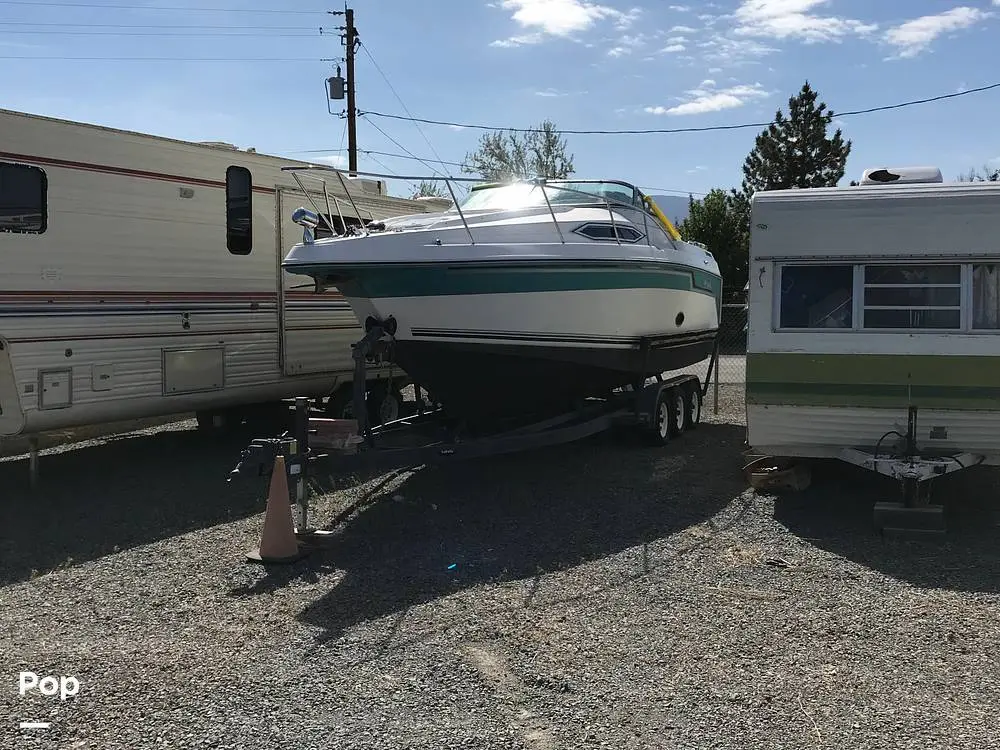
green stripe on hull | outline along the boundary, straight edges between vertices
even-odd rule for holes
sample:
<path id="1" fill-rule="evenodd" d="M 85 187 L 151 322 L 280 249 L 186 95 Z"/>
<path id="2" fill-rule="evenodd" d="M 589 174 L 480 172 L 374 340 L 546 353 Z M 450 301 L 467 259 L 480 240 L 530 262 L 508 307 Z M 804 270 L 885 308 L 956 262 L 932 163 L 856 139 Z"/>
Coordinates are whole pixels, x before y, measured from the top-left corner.
<path id="1" fill-rule="evenodd" d="M 352 279 L 337 284 L 345 296 L 359 296 L 373 298 L 486 294 L 644 288 L 692 291 L 721 299 L 721 278 L 706 272 L 677 265 L 657 264 L 596 264 L 592 265 L 539 263 L 512 265 L 480 264 L 465 266 L 458 264 L 447 266 L 427 264 L 372 268 L 358 267 L 344 269 L 343 274 L 350 274 Z"/>
<path id="2" fill-rule="evenodd" d="M 913 355 L 754 353 L 747 356 L 747 403 L 761 405 L 836 406 L 887 408 L 904 408 L 909 405 L 927 408 L 1000 411 L 1000 357 L 955 355 Z"/>

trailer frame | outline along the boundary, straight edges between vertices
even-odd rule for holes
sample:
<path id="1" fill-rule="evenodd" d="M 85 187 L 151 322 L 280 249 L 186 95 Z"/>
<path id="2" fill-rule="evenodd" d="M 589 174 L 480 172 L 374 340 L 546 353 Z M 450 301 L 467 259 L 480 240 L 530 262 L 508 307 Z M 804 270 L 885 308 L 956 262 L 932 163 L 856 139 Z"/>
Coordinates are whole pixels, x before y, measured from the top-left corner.
<path id="1" fill-rule="evenodd" d="M 245 449 L 227 481 L 240 477 L 257 477 L 269 482 L 276 458 L 283 455 L 296 535 L 302 542 L 327 535 L 332 531 L 309 527 L 307 480 L 310 465 L 322 464 L 328 473 L 409 468 L 518 452 L 573 442 L 623 425 L 639 428 L 653 445 L 666 445 L 700 423 L 704 402 L 718 358 L 718 343 L 716 339 L 704 385 L 693 373 L 664 378 L 660 373 L 602 399 L 586 399 L 572 411 L 533 421 L 515 421 L 489 429 L 466 425 L 439 408 L 423 410 L 419 384 L 415 384 L 418 413 L 371 427 L 363 387 L 354 388 L 354 420 L 310 417 L 308 397 L 295 398 L 293 430 L 278 437 L 256 438 Z M 363 383 L 368 364 L 389 354 L 397 323 L 391 317 L 383 322 L 369 317 L 365 322 L 365 336 L 353 346 L 356 384 Z M 640 355 L 644 361 L 650 350 L 665 344 L 665 338 L 651 337 L 640 340 Z"/>

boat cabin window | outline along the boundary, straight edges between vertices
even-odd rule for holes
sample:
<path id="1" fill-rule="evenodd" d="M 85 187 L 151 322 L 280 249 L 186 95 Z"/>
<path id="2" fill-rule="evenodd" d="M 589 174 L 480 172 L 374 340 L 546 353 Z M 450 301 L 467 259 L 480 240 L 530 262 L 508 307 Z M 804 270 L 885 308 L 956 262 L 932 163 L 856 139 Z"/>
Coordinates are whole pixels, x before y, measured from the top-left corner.
<path id="1" fill-rule="evenodd" d="M 854 270 L 852 265 L 788 265 L 781 268 L 780 281 L 779 327 L 798 329 L 852 328 Z"/>
<path id="2" fill-rule="evenodd" d="M 252 176 L 248 169 L 238 166 L 230 166 L 226 172 L 225 188 L 226 192 L 226 211 L 227 247 L 232 254 L 241 255 L 248 255 L 252 248 Z"/>
<path id="3" fill-rule="evenodd" d="M 0 162 L 0 228 L 2 232 L 40 234 L 47 229 L 47 177 L 43 169 L 33 166 Z"/>
<path id="4" fill-rule="evenodd" d="M 546 183 L 544 194 L 540 186 L 528 183 L 521 183 L 477 186 L 473 188 L 461 203 L 462 211 L 487 209 L 500 210 L 514 210 L 546 206 L 546 197 L 551 205 L 586 204 L 596 199 L 602 202 L 607 199 L 613 203 L 620 203 L 642 209 L 634 188 L 623 184 L 603 182 L 584 182 L 561 181 Z"/>
<path id="5" fill-rule="evenodd" d="M 870 329 L 960 329 L 962 297 L 961 264 L 947 265 L 865 265 L 864 270 L 863 328 Z"/>

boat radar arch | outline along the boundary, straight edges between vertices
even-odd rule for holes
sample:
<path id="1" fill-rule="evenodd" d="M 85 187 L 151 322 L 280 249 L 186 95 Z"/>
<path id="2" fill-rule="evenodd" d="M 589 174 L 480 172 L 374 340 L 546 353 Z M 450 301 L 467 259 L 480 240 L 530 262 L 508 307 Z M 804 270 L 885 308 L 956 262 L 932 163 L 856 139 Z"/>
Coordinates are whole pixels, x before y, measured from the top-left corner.
<path id="1" fill-rule="evenodd" d="M 936 167 L 924 166 L 892 168 L 881 167 L 865 169 L 859 185 L 906 184 L 914 184 L 943 183 L 943 177 L 940 169 Z"/>

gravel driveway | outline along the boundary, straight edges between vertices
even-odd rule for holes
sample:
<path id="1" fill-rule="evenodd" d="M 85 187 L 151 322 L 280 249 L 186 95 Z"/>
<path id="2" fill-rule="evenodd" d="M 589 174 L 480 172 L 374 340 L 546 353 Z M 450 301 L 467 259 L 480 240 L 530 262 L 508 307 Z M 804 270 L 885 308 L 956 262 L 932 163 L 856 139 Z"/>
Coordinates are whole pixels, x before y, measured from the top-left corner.
<path id="1" fill-rule="evenodd" d="M 995 472 L 977 469 L 941 480 L 939 491 L 961 495 L 947 543 L 883 541 L 871 533 L 871 502 L 894 488 L 839 466 L 819 473 L 812 490 L 781 499 L 749 492 L 740 472 L 744 436 L 741 389 L 724 390 L 723 409 L 682 440 L 660 450 L 611 434 L 554 449 L 358 481 L 315 501 L 314 520 L 328 520 L 367 495 L 379 498 L 348 518 L 328 547 L 295 565 L 268 570 L 242 561 L 260 533 L 263 486 L 224 483 L 245 439 L 205 438 L 187 421 L 43 455 L 43 487 L 36 497 L 27 492 L 24 462 L 0 462 L 0 674 L 0 748 L 163 748 L 616 748 L 984 748 L 1000 746 L 1000 621 Z M 17 674 L 22 671 L 78 677 L 83 687 L 70 701 L 17 693 Z M 54 722 L 49 730 L 18 730 L 25 720 Z"/>

